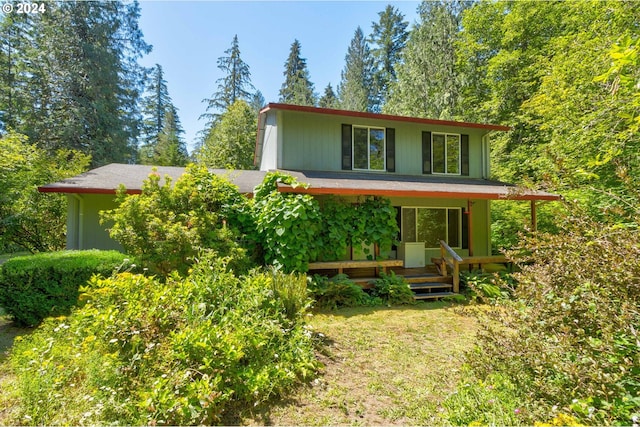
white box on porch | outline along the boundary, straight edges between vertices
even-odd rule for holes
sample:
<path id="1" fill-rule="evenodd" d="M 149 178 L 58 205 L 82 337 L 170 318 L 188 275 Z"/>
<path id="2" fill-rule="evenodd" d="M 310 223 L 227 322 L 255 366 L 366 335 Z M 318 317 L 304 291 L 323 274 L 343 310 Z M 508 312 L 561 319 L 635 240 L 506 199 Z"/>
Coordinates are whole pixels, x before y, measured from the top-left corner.
<path id="1" fill-rule="evenodd" d="M 424 242 L 401 242 L 398 248 L 399 254 L 400 259 L 404 260 L 404 268 L 410 268 L 425 267 L 426 263 L 425 258 L 425 246 Z"/>

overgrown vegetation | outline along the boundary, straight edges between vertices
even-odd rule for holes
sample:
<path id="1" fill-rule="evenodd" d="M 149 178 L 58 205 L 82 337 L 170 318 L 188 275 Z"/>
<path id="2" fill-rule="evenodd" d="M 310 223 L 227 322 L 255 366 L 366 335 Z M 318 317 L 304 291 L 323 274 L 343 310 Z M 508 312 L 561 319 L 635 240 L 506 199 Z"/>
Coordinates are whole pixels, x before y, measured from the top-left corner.
<path id="1" fill-rule="evenodd" d="M 286 271 L 307 271 L 309 262 L 319 259 L 326 261 L 341 259 L 346 253 L 349 245 L 355 247 L 376 245 L 381 249 L 391 248 L 399 232 L 395 212 L 389 199 L 380 197 L 364 197 L 355 203 L 349 203 L 341 199 L 331 198 L 326 200 L 320 205 L 316 199 L 309 195 L 301 194 L 283 193 L 277 190 L 279 183 L 294 187 L 306 185 L 288 175 L 280 172 L 270 173 L 266 175 L 262 184 L 256 188 L 254 210 L 257 238 L 264 250 L 265 262 L 282 268 Z M 375 254 L 365 249 L 368 259 L 374 259 Z"/>
<path id="2" fill-rule="evenodd" d="M 248 271 L 249 263 L 244 250 L 238 243 L 240 232 L 234 227 L 226 226 L 238 221 L 229 221 L 235 210 L 241 211 L 247 201 L 229 181 L 208 171 L 206 167 L 192 164 L 188 166 L 184 174 L 173 184 L 167 175 L 164 184 L 160 185 L 161 176 L 153 172 L 144 183 L 141 195 L 127 195 L 124 186 L 118 190 L 119 205 L 116 209 L 101 213 L 101 221 L 110 225 L 109 235 L 123 245 L 125 250 L 136 257 L 140 263 L 155 273 L 166 275 L 174 271 L 185 275 L 199 253 L 210 252 L 229 258 L 228 266 L 240 273 Z"/>
<path id="3" fill-rule="evenodd" d="M 499 296 L 500 289 L 514 289 L 513 300 L 503 298 L 496 300 L 499 306 L 482 321 L 476 349 L 467 359 L 471 367 L 471 384 L 492 384 L 493 392 L 465 392 L 467 397 L 453 396 L 450 400 L 450 421 L 463 423 L 532 424 L 536 422 L 558 422 L 557 418 L 590 425 L 631 425 L 640 415 L 640 359 L 638 331 L 640 327 L 640 267 L 637 262 L 640 255 L 640 231 L 636 222 L 604 226 L 581 215 L 567 218 L 561 234 L 538 233 L 527 237 L 508 255 L 516 260 L 521 271 L 513 274 L 517 286 L 502 280 L 491 289 L 485 284 L 481 289 L 490 289 L 491 296 Z M 496 401 L 505 393 L 513 395 L 521 414 L 515 418 L 503 406 L 489 405 L 488 400 Z M 482 408 L 464 418 L 459 418 L 470 402 L 481 401 Z M 509 416 L 497 419 L 489 417 L 497 407 Z"/>
<path id="4" fill-rule="evenodd" d="M 370 290 L 366 291 L 352 280 L 346 274 L 339 274 L 331 278 L 319 275 L 315 275 L 309 279 L 309 292 L 314 301 L 316 307 L 320 308 L 335 309 L 345 307 L 349 307 L 415 304 L 414 295 L 405 279 L 401 276 L 397 276 L 392 271 L 389 275 L 385 274 L 373 281 L 373 286 Z"/>
<path id="5" fill-rule="evenodd" d="M 313 351 L 311 334 L 304 322 L 307 304 L 304 279 L 275 272 L 253 272 L 241 278 L 229 272 L 223 260 L 207 258 L 195 265 L 188 277 L 170 276 L 164 281 L 127 272 L 107 279 L 94 278 L 81 296 L 83 306 L 67 317 L 49 319 L 36 332 L 17 341 L 11 358 L 21 399 L 12 424 L 48 424 L 209 425 L 219 423 L 242 408 L 257 404 L 280 394 L 294 385 L 313 377 L 318 366 Z"/>
<path id="6" fill-rule="evenodd" d="M 124 254 L 116 251 L 107 251 L 90 250 L 86 251 L 66 251 L 15 257 L 0 265 L 0 305 L 19 325 L 35 326 L 48 316 L 57 316 L 69 314 L 70 310 L 77 304 L 79 288 L 84 286 L 94 275 L 109 277 L 116 270 L 130 270 L 133 264 Z"/>
<path id="7" fill-rule="evenodd" d="M 58 150 L 55 154 L 51 154 L 31 143 L 26 136 L 14 133 L 9 133 L 4 135 L 0 134 L 0 252 L 26 250 L 33 253 L 63 249 L 65 243 L 66 197 L 60 194 L 47 194 L 39 193 L 37 187 L 76 175 L 86 170 L 91 158 L 73 150 Z"/>

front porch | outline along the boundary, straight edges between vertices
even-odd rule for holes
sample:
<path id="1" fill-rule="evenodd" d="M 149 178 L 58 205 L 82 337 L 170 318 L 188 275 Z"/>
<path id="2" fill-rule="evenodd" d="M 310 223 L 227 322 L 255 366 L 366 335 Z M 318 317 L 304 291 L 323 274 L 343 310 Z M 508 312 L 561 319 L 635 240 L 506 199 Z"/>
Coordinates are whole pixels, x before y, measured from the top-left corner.
<path id="1" fill-rule="evenodd" d="M 482 269 L 488 264 L 507 264 L 507 259 L 503 256 L 473 256 L 461 257 L 443 241 L 440 241 L 441 256 L 431 259 L 432 264 L 428 264 L 422 267 L 406 268 L 402 259 L 365 260 L 352 260 L 309 263 L 309 274 L 319 274 L 332 277 L 338 274 L 346 274 L 351 280 L 365 289 L 371 289 L 375 280 L 380 277 L 380 273 L 389 271 L 405 278 L 414 294 L 415 300 L 437 299 L 454 295 L 459 293 L 460 274 L 461 268 L 475 269 Z"/>

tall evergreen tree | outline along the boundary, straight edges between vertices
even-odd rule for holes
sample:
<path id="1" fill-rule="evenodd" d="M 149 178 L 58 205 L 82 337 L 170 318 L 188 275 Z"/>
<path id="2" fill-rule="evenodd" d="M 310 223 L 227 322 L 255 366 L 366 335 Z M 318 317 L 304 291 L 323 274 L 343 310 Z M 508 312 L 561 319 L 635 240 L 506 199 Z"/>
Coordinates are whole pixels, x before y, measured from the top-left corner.
<path id="1" fill-rule="evenodd" d="M 325 87 L 324 93 L 320 99 L 319 98 L 318 106 L 322 108 L 339 108 L 339 100 L 336 95 L 330 83 Z"/>
<path id="2" fill-rule="evenodd" d="M 397 81 L 392 84 L 388 100 L 382 110 L 388 113 L 437 118 L 453 118 L 458 112 L 458 102 L 461 84 L 460 75 L 456 66 L 456 57 L 455 42 L 460 34 L 462 13 L 471 4 L 464 0 L 449 1 L 443 0 L 424 0 L 419 7 L 420 21 L 411 32 L 406 46 L 403 52 L 403 61 L 397 68 Z"/>
<path id="3" fill-rule="evenodd" d="M 391 5 L 387 5 L 384 11 L 378 13 L 379 17 L 379 22 L 372 22 L 372 32 L 368 40 L 372 47 L 371 51 L 374 58 L 375 74 L 375 86 L 376 92 L 374 109 L 379 112 L 386 100 L 390 85 L 396 81 L 396 66 L 400 63 L 401 53 L 405 46 L 409 35 L 407 30 L 408 22 L 404 21 L 404 15 Z"/>
<path id="4" fill-rule="evenodd" d="M 345 66 L 341 74 L 341 80 L 338 90 L 338 95 L 340 100 L 340 104 L 343 109 L 358 111 L 373 111 L 375 91 L 373 87 L 374 79 L 374 73 L 373 58 L 369 47 L 365 39 L 362 29 L 359 26 L 356 30 L 345 57 Z"/>
<path id="5" fill-rule="evenodd" d="M 143 82 L 144 72 L 137 62 L 142 55 L 151 51 L 138 27 L 140 10 L 138 2 L 76 1 L 54 1 L 46 3 L 47 12 L 29 18 L 29 22 L 19 22 L 6 14 L 2 21 L 3 41 L 9 40 L 9 48 L 3 49 L 1 62 L 7 66 L 3 87 L 10 95 L 2 98 L 9 101 L 7 119 L 17 131 L 29 136 L 31 141 L 51 152 L 64 148 L 76 149 L 91 155 L 94 166 L 116 161 L 129 161 L 134 157 L 140 125 L 139 97 Z M 21 50 L 19 55 L 10 57 L 17 46 Z"/>
<path id="6" fill-rule="evenodd" d="M 156 64 L 151 73 L 149 81 L 146 90 L 147 94 L 142 100 L 142 112 L 144 116 L 142 128 L 142 140 L 144 145 L 155 146 L 162 131 L 163 131 L 166 112 L 173 108 L 171 97 L 169 96 L 167 84 L 161 65 Z"/>
<path id="7" fill-rule="evenodd" d="M 301 57 L 301 46 L 298 40 L 295 40 L 291 46 L 289 57 L 285 63 L 285 70 L 284 72 L 285 80 L 279 92 L 280 98 L 280 102 L 298 105 L 306 105 L 311 106 L 315 105 L 316 99 L 313 86 L 309 78 L 309 74 L 306 63 L 306 59 Z"/>
<path id="8" fill-rule="evenodd" d="M 160 166 L 184 166 L 188 163 L 189 158 L 185 142 L 181 136 L 184 132 L 181 126 L 177 114 L 177 110 L 172 104 L 165 112 L 163 121 L 164 123 L 162 131 L 159 133 L 157 143 L 155 147 L 153 160 L 152 164 Z"/>
<path id="9" fill-rule="evenodd" d="M 241 59 L 238 38 L 235 34 L 230 48 L 224 51 L 225 56 L 219 57 L 217 62 L 219 69 L 225 74 L 215 82 L 218 84 L 217 90 L 211 98 L 203 100 L 207 105 L 206 112 L 201 116 L 208 120 L 206 127 L 209 130 L 220 115 L 239 99 L 250 101 L 253 95 L 250 90 L 254 88 L 251 82 L 249 66 Z"/>

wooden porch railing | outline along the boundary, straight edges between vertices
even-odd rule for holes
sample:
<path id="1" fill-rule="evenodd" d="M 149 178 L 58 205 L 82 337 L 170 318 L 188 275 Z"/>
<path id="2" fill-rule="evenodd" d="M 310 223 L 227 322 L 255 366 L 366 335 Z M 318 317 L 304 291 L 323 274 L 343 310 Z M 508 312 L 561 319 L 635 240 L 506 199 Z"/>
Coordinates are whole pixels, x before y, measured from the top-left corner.
<path id="1" fill-rule="evenodd" d="M 452 268 L 453 290 L 454 293 L 459 293 L 460 271 L 460 264 L 465 262 L 444 240 L 440 240 L 441 260 L 440 268 L 442 276 L 447 276 L 447 265 Z"/>

